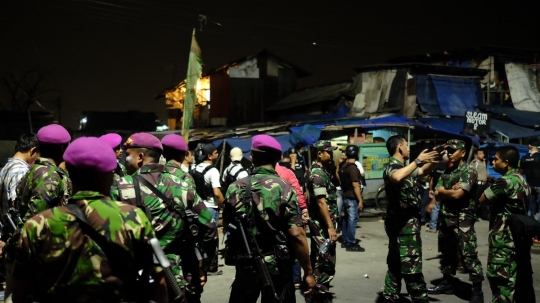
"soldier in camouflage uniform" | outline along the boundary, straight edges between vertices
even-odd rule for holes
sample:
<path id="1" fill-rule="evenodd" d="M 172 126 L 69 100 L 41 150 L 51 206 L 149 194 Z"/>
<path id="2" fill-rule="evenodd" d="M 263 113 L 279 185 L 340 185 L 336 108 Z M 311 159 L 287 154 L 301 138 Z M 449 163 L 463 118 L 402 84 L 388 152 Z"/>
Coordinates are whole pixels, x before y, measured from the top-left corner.
<path id="1" fill-rule="evenodd" d="M 23 221 L 36 214 L 49 208 L 61 205 L 65 205 L 71 193 L 71 183 L 67 171 L 59 166 L 62 161 L 62 157 L 63 153 L 72 138 L 64 127 L 56 124 L 51 124 L 40 129 L 37 134 L 40 157 L 36 159 L 34 164 L 29 171 L 21 180 L 17 188 L 17 199 L 16 204 L 22 217 Z"/>
<path id="2" fill-rule="evenodd" d="M 515 147 L 506 146 L 498 148 L 492 164 L 495 171 L 503 175 L 495 183 L 485 190 L 479 201 L 490 205 L 492 227 L 489 234 L 489 245 L 487 271 L 487 275 L 493 295 L 492 302 L 496 303 L 511 302 L 535 302 L 535 297 L 532 278 L 532 272 L 530 251 L 532 243 L 531 237 L 510 232 L 514 215 L 526 215 L 528 197 L 531 193 L 531 189 L 522 176 L 517 170 L 519 161 L 519 152 Z"/>
<path id="3" fill-rule="evenodd" d="M 125 144 L 127 156 L 126 161 L 127 176 L 117 179 L 111 190 L 111 198 L 123 202 L 145 208 L 161 246 L 171 261 L 172 270 L 182 288 L 188 287 L 188 302 L 199 302 L 201 289 L 196 281 L 191 282 L 189 277 L 182 277 L 182 270 L 180 254 L 181 250 L 180 242 L 183 237 L 186 224 L 175 209 L 179 207 L 191 211 L 197 215 L 200 223 L 205 229 L 198 232 L 204 236 L 203 248 L 209 258 L 205 259 L 211 261 L 214 257 L 216 249 L 217 225 L 210 213 L 191 185 L 186 182 L 182 182 L 176 175 L 170 173 L 164 166 L 157 164 L 163 149 L 159 139 L 149 134 L 143 133 L 137 133 L 128 138 Z M 174 202 L 175 210 L 170 207 L 147 187 L 140 182 L 138 190 L 134 184 L 134 176 L 140 176 L 152 184 L 156 189 Z M 206 283 L 206 274 L 209 263 L 204 261 L 201 268 L 201 286 Z M 194 248 L 183 247 L 191 252 Z M 139 196 L 140 202 L 137 201 Z"/>
<path id="4" fill-rule="evenodd" d="M 117 166 L 114 170 L 114 174 L 115 178 L 117 178 L 122 177 L 126 175 L 126 169 L 124 165 L 119 162 L 122 156 L 123 152 L 122 146 L 121 145 L 122 141 L 122 137 L 118 134 L 114 133 L 109 133 L 100 137 L 100 139 L 108 143 L 111 147 L 115 153 L 115 155 L 117 159 Z"/>
<path id="5" fill-rule="evenodd" d="M 109 302 L 142 301 L 144 293 L 136 293 L 143 288 L 128 282 L 136 280 L 140 269 L 152 275 L 158 287 L 152 299 L 158 302 L 164 302 L 167 297 L 167 291 L 162 273 L 162 268 L 154 265 L 151 247 L 147 242 L 155 236 L 150 223 L 143 211 L 133 206 L 111 200 L 107 197 L 113 180 L 112 170 L 117 166 L 115 155 L 106 143 L 97 138 L 80 138 L 72 143 L 66 150 L 64 157 L 68 169 L 73 179 L 73 185 L 76 192 L 69 200 L 69 206 L 54 207 L 29 218 L 23 227 L 16 243 L 14 272 L 15 282 L 14 300 L 20 302 L 52 302 Z M 96 243 L 96 238 L 87 233 L 69 207 L 79 208 L 90 228 L 94 228 L 110 244 L 109 248 L 117 254 L 112 255 L 109 250 Z"/>
<path id="6" fill-rule="evenodd" d="M 337 202 L 337 189 L 333 182 L 335 175 L 335 169 L 331 169 L 333 162 L 332 151 L 337 149 L 328 141 L 318 141 L 314 143 L 317 154 L 317 158 L 308 171 L 308 187 L 310 199 L 308 208 L 311 218 L 308 223 L 309 224 L 311 239 L 311 261 L 317 285 L 317 292 L 314 294 L 312 302 L 332 302 L 332 294 L 329 293 L 329 283 L 334 279 L 336 264 L 336 247 L 337 233 L 336 233 L 338 213 Z M 319 247 L 329 238 L 332 244 L 324 254 L 319 254 Z"/>
<path id="7" fill-rule="evenodd" d="M 309 250 L 301 216 L 298 210 L 298 202 L 296 194 L 292 186 L 277 175 L 274 167 L 281 157 L 281 146 L 275 139 L 267 135 L 257 135 L 252 138 L 252 160 L 255 168 L 248 177 L 232 183 L 228 189 L 223 214 L 224 226 L 229 226 L 229 223 L 238 224 L 235 219 L 238 215 L 245 214 L 254 218 L 255 225 L 251 231 L 256 238 L 260 249 L 270 273 L 277 295 L 283 299 L 279 302 L 288 303 L 296 302 L 293 281 L 293 270 L 294 258 L 298 259 L 304 270 L 304 280 L 308 288 L 303 294 L 307 296 L 311 295 L 315 282 L 309 258 Z M 255 303 L 262 291 L 262 303 L 278 302 L 274 296 L 260 285 L 260 278 L 253 273 L 254 264 L 252 260 L 236 260 L 236 276 L 232 286 L 229 303 Z M 274 254 L 275 240 L 275 235 L 268 230 L 271 228 L 282 232 L 287 236 L 288 249 L 294 253 L 288 261 L 278 260 Z M 247 180 L 251 180 L 251 199 L 249 206 L 243 204 Z M 245 254 L 245 249 L 237 244 L 229 248 L 234 250 L 235 255 Z M 230 236 L 232 240 L 238 232 Z M 252 206 L 256 206 L 258 211 L 254 210 Z"/>
<path id="8" fill-rule="evenodd" d="M 175 134 L 171 134 L 164 136 L 161 142 L 164 150 L 163 155 L 167 161 L 165 165 L 166 169 L 172 174 L 176 175 L 180 180 L 189 183 L 195 190 L 195 184 L 193 179 L 191 175 L 183 170 L 181 166 L 185 158 L 189 152 L 188 147 L 183 137 Z"/>
<path id="9" fill-rule="evenodd" d="M 398 302 L 401 289 L 401 278 L 405 281 L 407 290 L 413 302 L 429 302 L 426 286 L 422 270 L 422 246 L 420 234 L 420 204 L 418 196 L 415 191 L 414 178 L 428 175 L 435 166 L 436 151 L 427 152 L 427 150 L 422 151 L 415 160 L 408 165 L 403 164 L 410 158 L 408 143 L 401 135 L 396 135 L 389 138 L 386 144 L 387 149 L 391 157 L 383 175 L 388 203 L 385 224 L 385 228 L 389 241 L 387 260 L 388 267 L 383 294 L 384 299 L 388 302 Z"/>
<path id="10" fill-rule="evenodd" d="M 458 140 L 449 140 L 446 144 L 446 151 L 450 160 L 446 172 L 440 178 L 434 189 L 436 198 L 442 205 L 441 212 L 442 218 L 439 231 L 439 241 L 442 255 L 441 264 L 441 271 L 443 275 L 443 282 L 436 286 L 428 289 L 429 294 L 453 293 L 452 281 L 456 273 L 458 261 L 458 251 L 462 258 L 462 262 L 469 275 L 469 280 L 473 282 L 472 296 L 469 302 L 474 303 L 484 302 L 482 289 L 483 273 L 481 263 L 478 258 L 476 234 L 474 228 L 477 206 L 474 194 L 477 186 L 477 172 L 475 168 L 467 164 L 465 160 L 466 153 L 465 142 Z"/>

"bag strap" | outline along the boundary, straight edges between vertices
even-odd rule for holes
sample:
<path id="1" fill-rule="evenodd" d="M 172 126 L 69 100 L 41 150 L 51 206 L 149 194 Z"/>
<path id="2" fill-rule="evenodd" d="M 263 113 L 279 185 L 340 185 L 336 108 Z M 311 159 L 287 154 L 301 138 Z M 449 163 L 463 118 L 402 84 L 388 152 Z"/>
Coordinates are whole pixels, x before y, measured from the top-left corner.
<path id="1" fill-rule="evenodd" d="M 242 172 L 246 170 L 242 167 L 241 166 L 233 176 L 236 180 L 238 176 L 241 172 Z"/>
<path id="2" fill-rule="evenodd" d="M 133 176 L 134 180 L 138 180 L 139 181 L 145 186 L 150 189 L 153 193 L 167 205 L 172 211 L 179 212 L 179 215 L 182 217 L 183 221 L 186 217 L 186 213 L 183 207 L 179 207 L 179 209 L 176 208 L 172 200 L 166 196 L 147 180 L 142 176 L 140 175 L 137 175 Z"/>

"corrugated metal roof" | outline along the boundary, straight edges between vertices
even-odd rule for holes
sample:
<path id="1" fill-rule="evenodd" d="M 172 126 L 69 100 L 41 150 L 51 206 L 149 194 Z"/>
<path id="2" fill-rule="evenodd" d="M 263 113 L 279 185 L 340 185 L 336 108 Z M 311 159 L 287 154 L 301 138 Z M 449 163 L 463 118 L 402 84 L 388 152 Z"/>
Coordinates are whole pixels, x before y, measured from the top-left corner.
<path id="1" fill-rule="evenodd" d="M 353 83 L 349 82 L 305 89 L 295 92 L 276 103 L 267 109 L 267 111 L 273 111 L 287 109 L 301 106 L 315 103 L 333 100 L 343 95 L 353 96 L 354 94 L 351 89 Z"/>

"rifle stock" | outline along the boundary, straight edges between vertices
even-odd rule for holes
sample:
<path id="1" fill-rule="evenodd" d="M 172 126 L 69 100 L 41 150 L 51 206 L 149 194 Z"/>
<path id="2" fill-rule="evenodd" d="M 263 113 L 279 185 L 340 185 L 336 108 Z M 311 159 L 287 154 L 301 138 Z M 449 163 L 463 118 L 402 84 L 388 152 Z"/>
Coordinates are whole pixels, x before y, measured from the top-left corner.
<path id="1" fill-rule="evenodd" d="M 166 281 L 168 289 L 172 294 L 173 302 L 180 302 L 183 297 L 182 289 L 181 289 L 174 276 L 170 267 L 170 262 L 167 258 L 160 245 L 158 240 L 155 238 L 149 239 L 149 243 L 153 250 L 154 254 L 155 263 L 160 264 L 164 271 Z"/>

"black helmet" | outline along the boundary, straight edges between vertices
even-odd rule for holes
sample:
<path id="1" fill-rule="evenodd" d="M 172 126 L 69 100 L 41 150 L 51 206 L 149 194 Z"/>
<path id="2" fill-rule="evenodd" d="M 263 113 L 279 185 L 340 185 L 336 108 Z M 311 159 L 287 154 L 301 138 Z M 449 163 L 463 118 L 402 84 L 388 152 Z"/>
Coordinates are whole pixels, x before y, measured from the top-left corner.
<path id="1" fill-rule="evenodd" d="M 347 157 L 358 157 L 359 155 L 359 147 L 355 145 L 348 145 L 345 150 L 345 153 Z"/>

